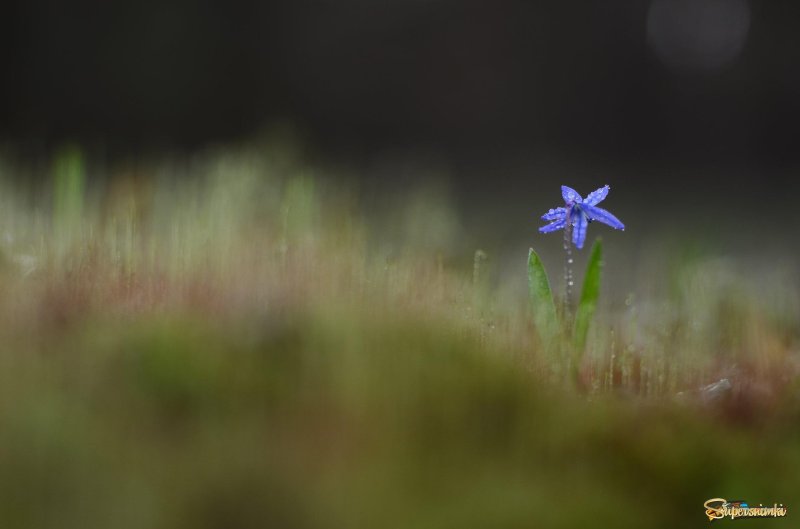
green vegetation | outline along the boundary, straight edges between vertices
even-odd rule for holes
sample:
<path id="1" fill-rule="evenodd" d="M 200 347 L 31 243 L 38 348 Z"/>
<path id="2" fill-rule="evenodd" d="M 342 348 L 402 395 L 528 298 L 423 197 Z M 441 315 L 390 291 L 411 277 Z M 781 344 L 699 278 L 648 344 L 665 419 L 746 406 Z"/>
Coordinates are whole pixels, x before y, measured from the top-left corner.
<path id="1" fill-rule="evenodd" d="M 574 343 L 577 354 L 576 363 L 580 362 L 581 356 L 586 346 L 589 327 L 597 308 L 600 293 L 602 258 L 602 244 L 598 238 L 592 246 L 582 289 L 574 326 Z"/>
<path id="2" fill-rule="evenodd" d="M 529 251 L 528 264 L 528 279 L 530 303 L 536 329 L 542 340 L 544 349 L 551 349 L 558 338 L 560 324 L 557 317 L 555 300 L 546 271 L 538 254 L 531 247 Z"/>
<path id="3" fill-rule="evenodd" d="M 705 525 L 702 502 L 713 497 L 789 505 L 787 520 L 761 520 L 763 526 L 788 527 L 800 502 L 800 401 L 798 397 L 798 296 L 785 280 L 750 282 L 725 263 L 688 257 L 658 271 L 674 281 L 664 298 L 611 303 L 627 293 L 600 293 L 601 245 L 593 246 L 572 333 L 559 329 L 551 290 L 539 257 L 531 250 L 528 260 L 529 289 L 513 301 L 497 294 L 505 278 L 488 278 L 476 248 L 438 248 L 419 212 L 450 219 L 453 213 L 416 208 L 405 241 L 388 239 L 362 216 L 356 192 L 333 185 L 283 154 L 220 153 L 191 161 L 99 169 L 73 149 L 59 155 L 41 189 L 20 189 L 7 182 L 0 196 L 0 393 L 0 522 L 9 528 L 252 528 L 689 527 Z M 699 388 L 725 377 L 732 381 L 731 391 L 709 396 Z M 565 355 L 573 357 L 576 385 L 559 375 Z"/>
<path id="4" fill-rule="evenodd" d="M 533 249 L 529 249 L 528 266 L 528 282 L 530 305 L 533 316 L 534 326 L 541 340 L 541 349 L 551 360 L 553 367 L 558 367 L 569 373 L 573 379 L 579 382 L 579 371 L 586 345 L 589 328 L 596 311 L 600 294 L 602 258 L 602 243 L 598 238 L 592 246 L 576 316 L 573 323 L 569 307 L 570 299 L 561 300 L 565 310 L 559 319 L 556 309 L 556 303 L 545 268 L 540 258 Z M 570 262 L 571 267 L 572 256 L 568 254 Z M 568 331 L 572 325 L 572 334 Z"/>

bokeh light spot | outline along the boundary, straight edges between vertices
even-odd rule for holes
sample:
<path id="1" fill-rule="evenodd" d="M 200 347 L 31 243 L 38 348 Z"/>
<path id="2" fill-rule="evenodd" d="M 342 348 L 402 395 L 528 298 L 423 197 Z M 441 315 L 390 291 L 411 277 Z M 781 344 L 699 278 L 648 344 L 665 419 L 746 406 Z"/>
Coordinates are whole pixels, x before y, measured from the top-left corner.
<path id="1" fill-rule="evenodd" d="M 746 0 L 653 0 L 648 13 L 647 24 L 648 41 L 661 60 L 672 70 L 678 72 L 715 72 L 733 63 L 740 54 L 745 45 L 750 24 L 750 10 Z"/>

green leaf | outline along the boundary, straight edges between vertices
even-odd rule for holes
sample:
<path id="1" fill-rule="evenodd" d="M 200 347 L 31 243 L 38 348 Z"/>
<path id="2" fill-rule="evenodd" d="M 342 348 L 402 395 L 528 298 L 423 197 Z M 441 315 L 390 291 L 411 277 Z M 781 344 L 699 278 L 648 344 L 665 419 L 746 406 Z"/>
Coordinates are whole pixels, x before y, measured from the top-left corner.
<path id="1" fill-rule="evenodd" d="M 55 158 L 53 165 L 53 222 L 55 237 L 55 243 L 54 250 L 56 255 L 63 257 L 71 246 L 81 235 L 81 223 L 84 212 L 84 198 L 86 181 L 84 160 L 81 150 L 76 146 L 66 146 L 59 151 Z"/>
<path id="2" fill-rule="evenodd" d="M 592 246 L 591 252 L 588 263 L 574 325 L 574 339 L 576 355 L 576 365 L 584 351 L 591 322 L 595 313 L 600 292 L 602 260 L 602 245 L 601 240 L 597 239 Z"/>
<path id="3" fill-rule="evenodd" d="M 552 346 L 558 334 L 559 328 L 554 300 L 546 272 L 541 260 L 532 247 L 529 251 L 528 264 L 528 274 L 529 296 L 534 323 L 542 341 L 546 347 Z"/>
<path id="4" fill-rule="evenodd" d="M 54 163 L 53 199 L 54 203 L 54 221 L 61 227 L 74 228 L 79 221 L 83 211 L 83 202 L 85 187 L 85 171 L 82 153 L 80 149 L 74 146 L 67 146 L 59 151 Z"/>

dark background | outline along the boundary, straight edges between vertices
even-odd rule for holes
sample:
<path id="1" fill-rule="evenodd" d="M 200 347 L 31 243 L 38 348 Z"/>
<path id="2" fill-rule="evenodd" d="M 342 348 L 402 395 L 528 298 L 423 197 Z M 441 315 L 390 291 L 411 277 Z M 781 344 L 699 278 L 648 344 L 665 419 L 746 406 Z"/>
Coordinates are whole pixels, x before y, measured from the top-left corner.
<path id="1" fill-rule="evenodd" d="M 792 196 L 799 196 L 795 176 L 800 160 L 796 133 L 800 119 L 800 3 L 735 0 L 616 0 L 589 2 L 542 2 L 503 0 L 286 0 L 250 3 L 208 0 L 114 1 L 17 0 L 5 3 L 0 20 L 0 141 L 20 152 L 40 155 L 67 140 L 96 147 L 110 159 L 161 153 L 190 153 L 212 144 L 243 142 L 275 127 L 293 130 L 313 160 L 341 162 L 378 188 L 404 187 L 444 174 L 475 244 L 527 244 L 536 234 L 537 215 L 560 202 L 559 184 L 570 184 L 584 194 L 608 182 L 614 188 L 606 204 L 630 226 L 624 240 L 640 242 L 683 223 L 685 237 L 701 234 L 727 251 L 748 236 L 757 255 L 765 245 L 784 251 L 795 237 Z M 561 244 L 554 235 L 543 244 Z"/>
<path id="2" fill-rule="evenodd" d="M 101 141 L 119 152 L 201 147 L 209 142 L 246 138 L 273 122 L 292 123 L 321 152 L 364 154 L 386 149 L 425 149 L 456 158 L 482 151 L 553 150 L 589 157 L 784 163 L 799 160 L 794 137 L 800 118 L 800 38 L 797 3 L 735 0 L 564 2 L 442 0 L 288 0 L 253 3 L 193 0 L 91 2 L 51 0 L 16 0 L 3 8 L 0 98 L 0 133 L 6 141 Z M 743 8 L 746 21 L 739 51 L 726 52 L 726 31 L 737 33 Z M 676 35 L 666 52 L 658 51 L 651 23 Z"/>

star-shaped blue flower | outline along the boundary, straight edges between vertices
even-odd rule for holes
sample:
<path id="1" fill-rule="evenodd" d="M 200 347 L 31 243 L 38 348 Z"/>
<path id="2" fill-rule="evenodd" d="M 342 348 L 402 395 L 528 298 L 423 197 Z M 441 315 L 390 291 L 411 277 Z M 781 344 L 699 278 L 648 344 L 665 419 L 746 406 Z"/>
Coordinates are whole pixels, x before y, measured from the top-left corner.
<path id="1" fill-rule="evenodd" d="M 597 207 L 599 203 L 605 199 L 611 187 L 607 185 L 589 194 L 584 200 L 576 190 L 566 186 L 562 186 L 562 195 L 566 206 L 552 209 L 540 218 L 551 223 L 538 229 L 541 233 L 547 233 L 566 228 L 569 222 L 572 228 L 572 241 L 578 249 L 583 247 L 589 222 L 598 221 L 619 230 L 625 230 L 624 224 L 607 210 Z"/>

